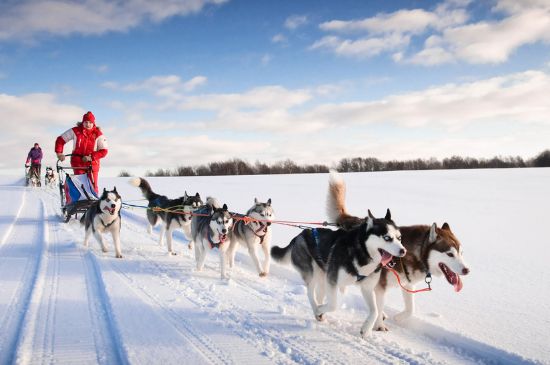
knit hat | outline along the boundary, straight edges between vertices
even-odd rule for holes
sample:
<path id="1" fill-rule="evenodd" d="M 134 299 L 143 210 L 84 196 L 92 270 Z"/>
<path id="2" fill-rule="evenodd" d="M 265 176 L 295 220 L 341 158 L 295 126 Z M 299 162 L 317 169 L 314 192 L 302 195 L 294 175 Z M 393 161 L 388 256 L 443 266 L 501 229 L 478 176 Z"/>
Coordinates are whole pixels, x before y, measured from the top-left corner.
<path id="1" fill-rule="evenodd" d="M 83 115 L 82 122 L 89 121 L 95 124 L 95 117 L 91 111 L 88 111 L 87 113 Z"/>

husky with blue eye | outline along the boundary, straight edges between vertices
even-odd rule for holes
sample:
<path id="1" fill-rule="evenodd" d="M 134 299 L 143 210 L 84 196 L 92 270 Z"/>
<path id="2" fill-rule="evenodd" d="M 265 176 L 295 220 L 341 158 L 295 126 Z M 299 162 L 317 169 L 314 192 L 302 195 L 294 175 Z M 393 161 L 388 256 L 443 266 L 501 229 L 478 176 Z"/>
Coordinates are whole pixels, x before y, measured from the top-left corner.
<path id="1" fill-rule="evenodd" d="M 100 244 L 103 252 L 108 252 L 103 238 L 103 234 L 109 232 L 112 236 L 115 248 L 116 258 L 122 258 L 120 238 L 121 222 L 121 215 L 120 211 L 122 202 L 121 197 L 115 188 L 111 191 L 103 190 L 101 197 L 89 207 L 85 213 L 81 218 L 80 223 L 85 226 L 85 231 L 84 246 L 88 247 L 89 243 L 89 239 L 92 234 Z"/>
<path id="2" fill-rule="evenodd" d="M 236 219 L 233 228 L 230 232 L 230 267 L 233 267 L 235 255 L 239 244 L 245 245 L 254 263 L 260 277 L 265 277 L 269 273 L 270 263 L 270 253 L 272 232 L 271 227 L 271 221 L 275 218 L 273 209 L 271 203 L 271 199 L 264 203 L 255 198 L 254 204 L 247 212 L 245 216 L 240 216 L 241 219 Z M 264 255 L 264 261 L 261 266 L 256 249 L 261 248 Z M 246 217 L 252 218 L 248 221 Z"/>
<path id="3" fill-rule="evenodd" d="M 191 234 L 192 240 L 191 245 L 194 245 L 195 250 L 196 270 L 200 272 L 203 268 L 207 253 L 211 250 L 217 250 L 219 255 L 220 265 L 221 279 L 229 279 L 227 269 L 229 246 L 230 242 L 228 238 L 229 232 L 233 224 L 233 219 L 231 213 L 229 212 L 226 203 L 221 207 L 215 198 L 208 197 L 205 205 L 196 210 L 196 214 L 191 218 Z"/>

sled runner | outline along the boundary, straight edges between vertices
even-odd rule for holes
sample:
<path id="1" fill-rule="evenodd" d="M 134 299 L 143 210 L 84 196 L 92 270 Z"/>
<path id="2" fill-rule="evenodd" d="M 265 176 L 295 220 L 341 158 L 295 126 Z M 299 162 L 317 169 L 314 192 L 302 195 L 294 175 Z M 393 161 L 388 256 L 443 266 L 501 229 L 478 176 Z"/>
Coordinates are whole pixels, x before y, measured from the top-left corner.
<path id="1" fill-rule="evenodd" d="M 93 178 L 91 172 L 92 166 L 81 167 L 61 166 L 59 159 L 56 165 L 60 195 L 61 206 L 61 210 L 64 221 L 67 223 L 74 214 L 75 218 L 78 213 L 84 213 L 94 202 L 98 200 L 98 196 L 93 187 Z M 81 170 L 86 170 L 86 173 L 76 175 L 67 173 L 76 169 Z M 66 157 L 72 156 L 72 154 L 67 154 Z"/>

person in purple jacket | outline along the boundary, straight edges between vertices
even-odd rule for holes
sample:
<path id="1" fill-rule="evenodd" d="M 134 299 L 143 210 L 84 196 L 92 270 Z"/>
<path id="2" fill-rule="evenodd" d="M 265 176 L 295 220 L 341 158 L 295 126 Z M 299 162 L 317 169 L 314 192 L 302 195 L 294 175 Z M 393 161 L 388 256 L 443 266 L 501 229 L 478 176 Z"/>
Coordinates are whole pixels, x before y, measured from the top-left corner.
<path id="1" fill-rule="evenodd" d="M 25 165 L 28 169 L 30 163 L 29 177 L 36 176 L 40 182 L 41 168 L 41 162 L 43 155 L 42 151 L 38 143 L 35 143 L 33 148 L 29 151 Z"/>

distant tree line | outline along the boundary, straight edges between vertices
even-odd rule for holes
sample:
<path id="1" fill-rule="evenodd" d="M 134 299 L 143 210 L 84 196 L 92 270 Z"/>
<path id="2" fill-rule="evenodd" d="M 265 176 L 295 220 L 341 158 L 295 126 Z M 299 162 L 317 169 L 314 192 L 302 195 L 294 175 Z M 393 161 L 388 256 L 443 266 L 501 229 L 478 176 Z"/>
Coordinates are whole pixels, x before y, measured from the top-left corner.
<path id="1" fill-rule="evenodd" d="M 401 170 L 466 169 L 497 168 L 550 167 L 550 150 L 545 150 L 533 158 L 525 160 L 518 156 L 514 157 L 504 157 L 498 156 L 488 159 L 479 159 L 468 157 L 454 156 L 440 160 L 435 158 L 425 159 L 399 160 L 382 161 L 372 157 L 363 158 L 359 157 L 341 159 L 333 168 L 340 172 L 396 171 Z M 168 169 L 159 169 L 153 172 L 147 171 L 145 176 L 208 176 L 231 175 L 255 175 L 280 174 L 327 173 L 331 167 L 322 164 L 304 165 L 298 165 L 290 160 L 281 161 L 270 165 L 256 161 L 253 165 L 241 159 L 232 159 L 221 162 L 213 162 L 197 166 L 180 166 L 172 170 Z M 121 171 L 119 177 L 125 177 L 132 175 L 127 171 Z"/>

